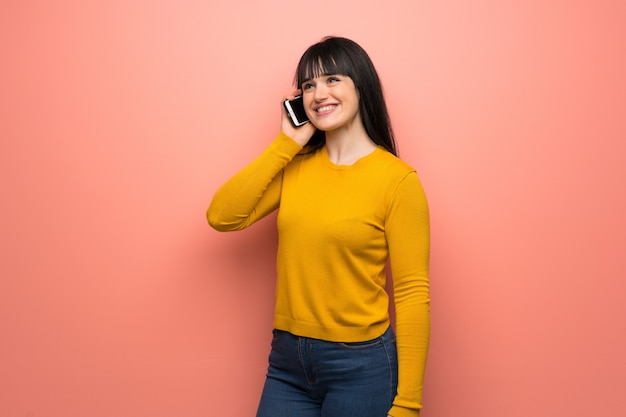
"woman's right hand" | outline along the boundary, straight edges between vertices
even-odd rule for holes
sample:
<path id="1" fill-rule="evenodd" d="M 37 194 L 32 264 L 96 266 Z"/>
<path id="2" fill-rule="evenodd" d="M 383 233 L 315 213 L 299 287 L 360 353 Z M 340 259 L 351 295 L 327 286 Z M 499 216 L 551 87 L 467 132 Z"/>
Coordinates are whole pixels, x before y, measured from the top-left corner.
<path id="1" fill-rule="evenodd" d="M 291 96 L 284 97 L 281 101 L 282 116 L 281 121 L 281 131 L 299 144 L 304 147 L 316 131 L 316 129 L 311 122 L 305 124 L 297 128 L 292 125 L 286 110 L 283 105 L 283 101 L 287 99 L 292 100 L 298 95 L 302 93 L 301 90 L 295 90 Z"/>

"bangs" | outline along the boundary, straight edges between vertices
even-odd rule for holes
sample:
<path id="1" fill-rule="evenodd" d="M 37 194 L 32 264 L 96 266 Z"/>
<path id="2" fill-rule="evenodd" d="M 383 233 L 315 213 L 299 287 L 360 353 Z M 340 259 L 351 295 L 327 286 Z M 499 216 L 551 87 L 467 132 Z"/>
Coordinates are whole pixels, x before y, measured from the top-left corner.
<path id="1" fill-rule="evenodd" d="M 337 48 L 332 45 L 318 44 L 309 49 L 302 57 L 298 66 L 296 77 L 296 87 L 300 87 L 304 82 L 321 76 L 335 74 L 339 75 L 352 76 L 352 66 L 345 53 L 332 50 Z"/>

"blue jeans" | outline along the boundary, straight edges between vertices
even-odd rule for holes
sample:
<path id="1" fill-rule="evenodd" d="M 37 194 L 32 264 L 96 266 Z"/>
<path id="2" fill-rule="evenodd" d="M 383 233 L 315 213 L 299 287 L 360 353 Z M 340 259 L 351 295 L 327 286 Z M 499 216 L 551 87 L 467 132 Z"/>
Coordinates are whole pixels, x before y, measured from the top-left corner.
<path id="1" fill-rule="evenodd" d="M 348 343 L 336 343 L 296 336 L 284 331 L 274 330 L 267 377 L 256 417 L 386 417 L 396 395 L 397 381 L 397 356 L 394 333 L 390 327 L 382 336 L 366 342 Z"/>

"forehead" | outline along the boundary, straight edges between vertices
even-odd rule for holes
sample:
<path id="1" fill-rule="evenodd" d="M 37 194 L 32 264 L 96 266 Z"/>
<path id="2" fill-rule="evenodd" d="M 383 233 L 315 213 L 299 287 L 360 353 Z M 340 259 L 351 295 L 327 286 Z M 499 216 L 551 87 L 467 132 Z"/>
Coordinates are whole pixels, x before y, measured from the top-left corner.
<path id="1" fill-rule="evenodd" d="M 336 59 L 331 56 L 319 56 L 315 57 L 310 57 L 307 61 L 303 62 L 300 72 L 300 80 L 302 81 L 316 78 L 328 75 L 337 74 L 342 74 L 347 75 L 345 70 L 341 68 Z"/>

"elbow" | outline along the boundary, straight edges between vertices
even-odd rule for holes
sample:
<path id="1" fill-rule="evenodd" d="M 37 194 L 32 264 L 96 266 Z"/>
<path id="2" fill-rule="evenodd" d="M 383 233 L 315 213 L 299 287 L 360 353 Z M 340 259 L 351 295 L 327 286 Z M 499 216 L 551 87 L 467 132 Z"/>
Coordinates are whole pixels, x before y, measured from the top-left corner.
<path id="1" fill-rule="evenodd" d="M 206 217 L 209 225 L 214 229 L 218 231 L 225 231 L 224 226 L 224 222 L 216 211 L 210 207 L 209 207 L 206 212 Z"/>
<path id="2" fill-rule="evenodd" d="M 230 221 L 223 216 L 222 216 L 220 212 L 213 210 L 209 207 L 206 213 L 206 217 L 209 225 L 215 230 L 220 232 L 224 232 L 240 230 L 242 228 L 240 222 L 236 222 Z"/>
<path id="3" fill-rule="evenodd" d="M 214 230 L 222 232 L 222 231 L 226 231 L 228 230 L 225 225 L 225 224 L 220 218 L 220 217 L 211 212 L 209 208 L 206 214 L 206 216 L 208 223 Z"/>

